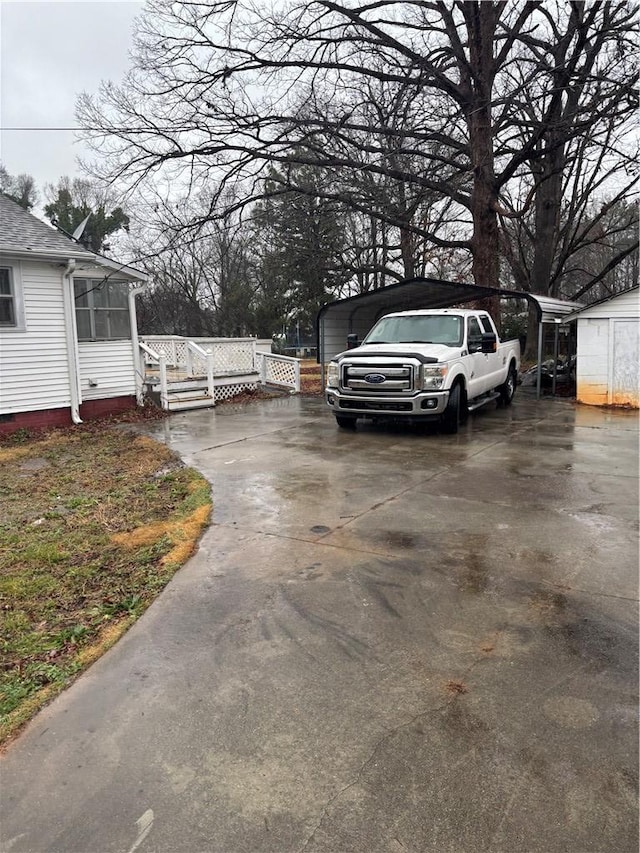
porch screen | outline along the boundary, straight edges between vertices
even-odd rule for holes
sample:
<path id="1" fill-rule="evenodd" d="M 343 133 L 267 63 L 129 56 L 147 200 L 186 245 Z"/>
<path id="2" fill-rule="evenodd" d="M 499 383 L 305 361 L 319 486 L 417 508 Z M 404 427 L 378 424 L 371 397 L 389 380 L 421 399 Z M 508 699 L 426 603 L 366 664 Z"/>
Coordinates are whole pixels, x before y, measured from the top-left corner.
<path id="1" fill-rule="evenodd" d="M 128 287 L 127 282 L 98 279 L 74 279 L 75 304 L 78 340 L 100 340 L 131 339 L 131 332 L 128 299 Z"/>

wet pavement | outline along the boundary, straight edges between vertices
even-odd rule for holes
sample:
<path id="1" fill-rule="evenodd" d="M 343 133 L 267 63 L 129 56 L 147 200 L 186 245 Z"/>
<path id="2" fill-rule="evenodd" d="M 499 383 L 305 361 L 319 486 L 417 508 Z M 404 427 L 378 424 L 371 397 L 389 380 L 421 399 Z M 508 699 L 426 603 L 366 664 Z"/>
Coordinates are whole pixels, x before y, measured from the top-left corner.
<path id="1" fill-rule="evenodd" d="M 213 523 L 195 556 L 130 632 L 76 684 L 35 719 L 2 760 L 1 850 L 67 853 L 141 853 L 359 851 L 465 853 L 469 851 L 637 851 L 638 762 L 638 420 L 634 413 L 601 411 L 563 401 L 535 401 L 520 394 L 511 408 L 479 411 L 456 437 L 405 428 L 361 425 L 356 433 L 339 431 L 318 399 L 288 398 L 174 416 L 147 429 L 211 479 L 214 499 Z"/>

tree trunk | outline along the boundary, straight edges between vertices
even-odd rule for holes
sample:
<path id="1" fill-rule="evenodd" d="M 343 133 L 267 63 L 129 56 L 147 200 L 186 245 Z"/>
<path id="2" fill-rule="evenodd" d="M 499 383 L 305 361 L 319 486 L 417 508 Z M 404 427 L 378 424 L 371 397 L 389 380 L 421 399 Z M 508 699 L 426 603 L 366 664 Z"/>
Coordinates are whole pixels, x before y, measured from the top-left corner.
<path id="1" fill-rule="evenodd" d="M 407 279 L 415 278 L 414 240 L 411 231 L 406 227 L 400 225 L 399 230 L 401 255 L 403 266 L 404 277 Z M 406 193 L 404 184 L 400 184 L 398 195 L 398 215 L 401 222 L 410 225 L 412 217 L 407 205 L 406 198 Z"/>
<path id="2" fill-rule="evenodd" d="M 540 182 L 535 195 L 535 233 L 534 254 L 531 279 L 531 288 L 534 293 L 557 296 L 551 280 L 556 251 L 562 199 L 562 177 L 565 164 L 564 147 L 555 133 L 550 133 L 547 140 L 548 152 L 541 160 L 539 178 Z"/>
<path id="3" fill-rule="evenodd" d="M 474 282 L 478 285 L 495 287 L 499 286 L 499 233 L 497 217 L 494 206 L 497 200 L 492 166 L 482 165 L 481 154 L 474 161 L 474 180 L 471 209 L 473 222 L 473 232 L 471 241 L 472 253 L 472 269 Z"/>
<path id="4" fill-rule="evenodd" d="M 413 240 L 411 232 L 408 229 L 400 227 L 400 237 L 401 255 L 403 264 L 404 276 L 407 280 L 415 277 L 415 264 Z"/>
<path id="5" fill-rule="evenodd" d="M 493 3 L 465 3 L 465 15 L 469 37 L 469 56 L 473 77 L 468 79 L 469 98 L 466 113 L 466 118 L 469 134 L 473 175 L 473 185 L 471 195 L 471 211 L 473 226 L 471 242 L 473 279 L 476 285 L 499 287 L 499 230 L 496 210 L 497 202 L 497 189 L 495 180 L 491 100 L 495 71 L 493 55 L 494 39 L 498 13 Z M 499 301 L 496 297 L 483 300 L 483 307 L 499 322 L 500 316 Z"/>
<path id="6" fill-rule="evenodd" d="M 539 328 L 537 312 L 535 308 L 530 305 L 527 323 L 526 342 L 524 352 L 521 354 L 523 362 L 527 364 L 536 364 L 538 359 L 538 336 Z"/>

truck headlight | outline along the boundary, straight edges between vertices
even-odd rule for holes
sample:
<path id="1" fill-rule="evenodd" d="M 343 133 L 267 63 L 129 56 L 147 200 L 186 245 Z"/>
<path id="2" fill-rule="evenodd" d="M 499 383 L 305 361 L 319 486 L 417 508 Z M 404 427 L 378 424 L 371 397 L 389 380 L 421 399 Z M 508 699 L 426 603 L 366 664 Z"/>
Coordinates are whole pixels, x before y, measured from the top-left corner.
<path id="1" fill-rule="evenodd" d="M 423 390 L 427 390 L 440 389 L 443 385 L 448 369 L 446 365 L 423 366 L 422 381 Z"/>
<path id="2" fill-rule="evenodd" d="M 330 362 L 327 372 L 327 386 L 337 388 L 339 385 L 339 372 L 340 374 L 339 366 L 337 362 Z"/>

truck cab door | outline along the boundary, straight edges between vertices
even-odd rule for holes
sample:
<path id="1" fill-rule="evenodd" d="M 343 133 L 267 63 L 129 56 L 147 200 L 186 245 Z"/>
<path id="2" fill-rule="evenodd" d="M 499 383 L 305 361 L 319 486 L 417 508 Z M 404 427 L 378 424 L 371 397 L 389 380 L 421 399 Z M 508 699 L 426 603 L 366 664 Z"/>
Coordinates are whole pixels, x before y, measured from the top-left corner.
<path id="1" fill-rule="evenodd" d="M 492 333 L 496 335 L 498 345 L 495 352 L 485 353 L 486 363 L 485 375 L 487 384 L 486 391 L 492 390 L 502 383 L 505 378 L 505 355 L 503 349 L 500 345 L 500 338 L 494 325 L 489 315 L 480 314 L 479 321 L 482 330 L 487 333 Z"/>
<path id="2" fill-rule="evenodd" d="M 483 331 L 476 317 L 467 317 L 467 346 L 469 363 L 468 382 L 468 395 L 469 399 L 475 398 L 489 390 L 489 377 L 490 367 L 487 354 L 482 352 L 482 337 Z"/>

